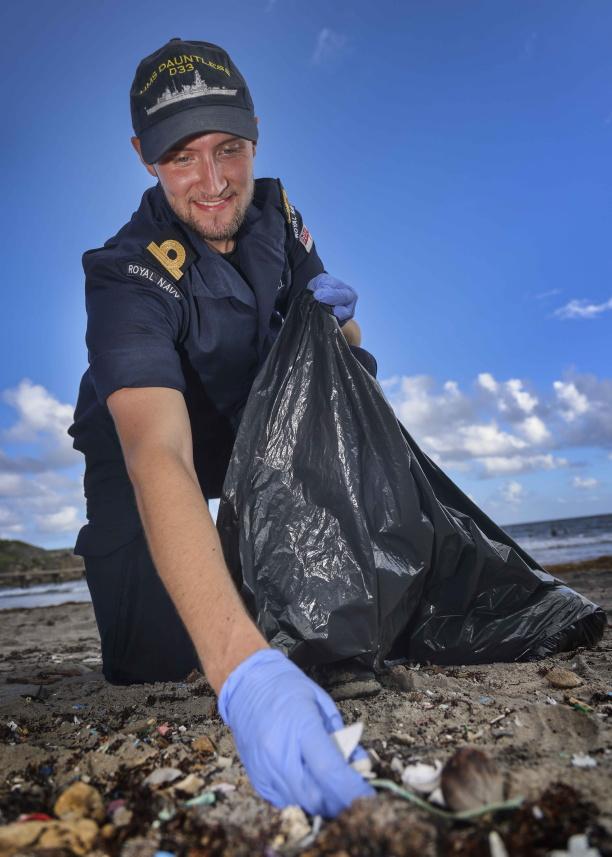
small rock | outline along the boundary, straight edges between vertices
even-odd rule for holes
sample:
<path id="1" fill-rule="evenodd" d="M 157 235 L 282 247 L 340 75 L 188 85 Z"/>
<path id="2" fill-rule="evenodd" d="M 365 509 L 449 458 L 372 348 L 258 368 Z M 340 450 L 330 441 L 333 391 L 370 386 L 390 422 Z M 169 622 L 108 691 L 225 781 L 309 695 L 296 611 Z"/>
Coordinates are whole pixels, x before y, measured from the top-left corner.
<path id="1" fill-rule="evenodd" d="M 84 818 L 91 818 L 101 822 L 105 816 L 104 804 L 101 796 L 95 788 L 83 782 L 76 782 L 66 789 L 57 800 L 54 806 L 54 812 L 62 820 L 74 820 Z"/>
<path id="2" fill-rule="evenodd" d="M 193 795 L 200 791 L 205 784 L 204 780 L 194 774 L 190 774 L 179 782 L 174 785 L 175 789 L 181 792 L 189 795 Z"/>
<path id="3" fill-rule="evenodd" d="M 233 762 L 233 758 L 225 756 L 218 756 L 215 762 L 216 766 L 221 769 L 226 769 L 232 766 Z"/>
<path id="4" fill-rule="evenodd" d="M 565 689 L 577 687 L 583 684 L 582 679 L 575 673 L 569 670 L 559 667 L 555 667 L 546 674 L 546 677 L 551 686 L 557 688 Z"/>
<path id="5" fill-rule="evenodd" d="M 216 751 L 215 746 L 211 739 L 206 735 L 195 738 L 192 742 L 192 748 L 197 751 L 207 754 L 214 754 Z"/>
<path id="6" fill-rule="evenodd" d="M 470 747 L 465 747 L 458 750 L 446 763 L 441 774 L 441 787 L 446 803 L 452 811 L 463 811 L 476 809 L 488 804 L 501 802 L 503 798 L 503 780 L 495 764 L 483 751 Z"/>
<path id="7" fill-rule="evenodd" d="M 288 845 L 296 844 L 310 833 L 310 826 L 306 817 L 302 809 L 299 806 L 291 805 L 284 808 L 280 813 L 281 821 L 280 831 Z"/>
<path id="8" fill-rule="evenodd" d="M 112 817 L 113 825 L 117 828 L 126 827 L 131 823 L 134 813 L 125 806 L 121 806 L 116 810 Z"/>

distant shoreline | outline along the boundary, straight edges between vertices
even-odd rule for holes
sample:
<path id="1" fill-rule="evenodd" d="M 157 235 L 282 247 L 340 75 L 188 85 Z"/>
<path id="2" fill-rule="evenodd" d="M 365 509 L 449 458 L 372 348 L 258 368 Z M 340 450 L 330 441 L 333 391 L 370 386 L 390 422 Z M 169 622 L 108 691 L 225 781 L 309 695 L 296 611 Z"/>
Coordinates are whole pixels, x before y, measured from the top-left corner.
<path id="1" fill-rule="evenodd" d="M 26 589 L 33 586 L 49 583 L 60 584 L 80 579 L 85 577 L 84 566 L 74 566 L 73 568 L 52 570 L 40 569 L 33 569 L 11 572 L 3 572 L 0 576 L 0 591 L 11 588 L 21 588 Z M 612 555 L 603 555 L 594 558 L 577 561 L 544 566 L 546 571 L 555 576 L 561 576 L 567 572 L 573 572 L 607 570 L 612 570 Z"/>

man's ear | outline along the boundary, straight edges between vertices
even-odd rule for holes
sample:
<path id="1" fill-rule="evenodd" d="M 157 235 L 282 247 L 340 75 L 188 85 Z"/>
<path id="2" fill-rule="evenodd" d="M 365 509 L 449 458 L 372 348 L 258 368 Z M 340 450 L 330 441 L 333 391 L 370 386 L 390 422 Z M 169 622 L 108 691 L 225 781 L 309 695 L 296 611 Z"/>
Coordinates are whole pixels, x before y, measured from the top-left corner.
<path id="1" fill-rule="evenodd" d="M 134 136 L 135 137 L 131 137 L 131 142 L 133 147 L 137 153 L 141 162 L 145 167 L 149 173 L 157 178 L 157 173 L 153 165 L 146 163 L 142 155 L 141 144 L 139 138 Z"/>

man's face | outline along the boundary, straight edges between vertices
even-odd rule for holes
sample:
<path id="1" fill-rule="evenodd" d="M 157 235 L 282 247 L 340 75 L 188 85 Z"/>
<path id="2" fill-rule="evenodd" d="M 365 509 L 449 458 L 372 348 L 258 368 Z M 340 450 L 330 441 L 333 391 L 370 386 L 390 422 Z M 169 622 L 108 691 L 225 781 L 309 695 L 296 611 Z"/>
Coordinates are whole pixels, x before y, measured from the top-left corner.
<path id="1" fill-rule="evenodd" d="M 225 133 L 213 132 L 191 137 L 182 141 L 152 168 L 147 166 L 150 172 L 157 175 L 169 204 L 177 216 L 214 247 L 222 252 L 232 249 L 232 240 L 241 224 L 254 193 L 253 164 L 255 144 L 248 140 Z"/>

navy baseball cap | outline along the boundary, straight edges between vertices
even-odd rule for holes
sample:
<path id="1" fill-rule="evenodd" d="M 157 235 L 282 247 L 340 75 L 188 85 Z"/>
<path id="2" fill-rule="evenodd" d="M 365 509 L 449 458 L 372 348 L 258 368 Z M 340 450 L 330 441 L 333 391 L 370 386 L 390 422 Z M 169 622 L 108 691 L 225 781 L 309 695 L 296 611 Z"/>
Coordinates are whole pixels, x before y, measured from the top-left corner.
<path id="1" fill-rule="evenodd" d="M 162 47 L 142 60 L 138 66 L 130 92 L 131 117 L 135 135 L 140 139 L 142 155 L 146 163 L 156 163 L 164 154 L 181 140 L 193 134 L 209 132 L 225 132 L 257 142 L 258 134 L 252 98 L 245 81 L 225 50 L 216 45 L 201 41 L 185 41 L 174 37 Z"/>

